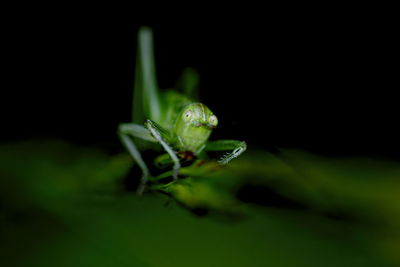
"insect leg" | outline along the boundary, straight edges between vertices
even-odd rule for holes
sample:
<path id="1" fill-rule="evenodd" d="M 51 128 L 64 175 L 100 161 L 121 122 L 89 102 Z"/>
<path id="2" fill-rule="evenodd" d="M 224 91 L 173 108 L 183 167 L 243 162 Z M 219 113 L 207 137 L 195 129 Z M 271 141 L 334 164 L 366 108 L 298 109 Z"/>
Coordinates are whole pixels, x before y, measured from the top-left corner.
<path id="1" fill-rule="evenodd" d="M 232 150 L 232 152 L 230 153 L 225 154 L 222 158 L 218 160 L 219 163 L 224 165 L 231 161 L 232 159 L 236 158 L 244 152 L 247 148 L 246 142 L 242 141 L 234 140 L 218 140 L 216 141 L 209 141 L 205 147 L 205 151 L 221 151 Z"/>
<path id="2" fill-rule="evenodd" d="M 121 141 L 141 169 L 142 171 L 142 175 L 140 184 L 137 190 L 137 194 L 141 195 L 145 188 L 146 183 L 150 174 L 148 168 L 143 159 L 132 138 L 128 137 L 130 136 L 140 138 L 149 141 L 156 141 L 149 133 L 146 128 L 140 125 L 132 123 L 125 123 L 119 125 L 118 135 L 119 135 Z"/>
<path id="3" fill-rule="evenodd" d="M 142 110 L 146 118 L 149 118 L 156 121 L 160 121 L 161 113 L 160 92 L 157 84 L 155 62 L 154 58 L 153 43 L 153 34 L 151 28 L 143 27 L 139 29 L 138 38 L 137 70 L 136 72 L 135 79 L 139 79 L 135 83 L 135 91 L 140 90 L 142 94 L 140 99 L 135 99 L 138 95 L 134 96 L 134 102 L 142 100 Z"/>
<path id="4" fill-rule="evenodd" d="M 176 89 L 184 95 L 195 101 L 199 101 L 198 100 L 199 74 L 194 69 L 190 68 L 186 68 L 178 80 L 177 84 Z"/>
<path id="5" fill-rule="evenodd" d="M 154 138 L 162 145 L 165 150 L 170 156 L 173 162 L 174 162 L 173 171 L 173 179 L 176 181 L 178 179 L 178 175 L 180 167 L 180 162 L 175 152 L 164 139 L 158 129 L 159 128 L 153 121 L 149 120 L 147 120 L 145 124 L 145 125 L 149 130 Z"/>

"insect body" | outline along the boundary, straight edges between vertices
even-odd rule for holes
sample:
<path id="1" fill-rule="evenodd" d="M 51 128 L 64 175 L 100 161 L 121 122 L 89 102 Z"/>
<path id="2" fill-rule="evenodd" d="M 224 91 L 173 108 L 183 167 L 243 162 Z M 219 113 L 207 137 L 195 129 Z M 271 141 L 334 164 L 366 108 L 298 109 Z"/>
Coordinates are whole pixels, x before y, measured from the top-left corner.
<path id="1" fill-rule="evenodd" d="M 247 143 L 235 140 L 228 140 L 208 141 L 211 132 L 218 124 L 218 119 L 207 106 L 197 101 L 195 96 L 198 78 L 196 73 L 188 68 L 183 74 L 181 80 L 181 91 L 172 90 L 160 91 L 157 86 L 152 45 L 152 31 L 147 28 L 143 28 L 139 31 L 138 40 L 138 50 L 134 92 L 133 123 L 123 123 L 119 125 L 119 135 L 122 142 L 141 169 L 143 173 L 138 193 L 141 194 L 150 175 L 147 165 L 143 160 L 138 148 L 135 144 L 133 137 L 160 144 L 168 154 L 173 163 L 173 179 L 177 181 L 180 167 L 179 153 L 197 156 L 204 151 L 222 151 L 233 150 L 233 152 L 226 154 L 218 163 L 225 164 L 245 151 Z M 145 120 L 144 125 L 139 124 Z"/>

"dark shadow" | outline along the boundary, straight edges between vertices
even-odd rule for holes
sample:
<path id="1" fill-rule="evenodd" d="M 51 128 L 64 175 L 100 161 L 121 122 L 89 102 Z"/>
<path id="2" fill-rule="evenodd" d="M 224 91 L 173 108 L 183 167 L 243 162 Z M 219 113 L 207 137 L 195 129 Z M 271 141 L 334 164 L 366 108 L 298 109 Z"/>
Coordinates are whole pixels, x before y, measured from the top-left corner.
<path id="1" fill-rule="evenodd" d="M 307 209 L 307 205 L 298 201 L 289 198 L 283 195 L 277 191 L 274 187 L 270 187 L 266 185 L 256 185 L 246 184 L 237 191 L 236 196 L 240 201 L 248 203 L 252 203 L 257 204 L 262 206 L 273 207 L 283 209 L 299 210 L 303 210 Z"/>

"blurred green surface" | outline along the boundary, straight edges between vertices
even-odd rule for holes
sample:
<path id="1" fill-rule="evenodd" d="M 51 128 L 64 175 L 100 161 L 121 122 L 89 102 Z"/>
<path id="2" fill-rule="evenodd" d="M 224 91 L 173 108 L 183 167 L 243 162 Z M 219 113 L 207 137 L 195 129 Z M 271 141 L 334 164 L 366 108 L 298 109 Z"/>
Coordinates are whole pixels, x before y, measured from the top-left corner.
<path id="1" fill-rule="evenodd" d="M 397 266 L 400 262 L 400 164 L 392 161 L 353 158 L 339 159 L 325 158 L 298 151 L 284 151 L 278 155 L 258 151 L 250 151 L 226 168 L 219 168 L 210 163 L 184 169 L 189 178 L 163 188 L 170 196 L 152 191 L 140 197 L 124 190 L 123 181 L 133 164 L 127 154 L 109 155 L 99 150 L 79 147 L 59 141 L 32 141 L 0 145 L 0 216 L 1 266 L 293 266 Z M 199 208 L 209 211 L 207 216 L 197 216 L 190 212 Z"/>

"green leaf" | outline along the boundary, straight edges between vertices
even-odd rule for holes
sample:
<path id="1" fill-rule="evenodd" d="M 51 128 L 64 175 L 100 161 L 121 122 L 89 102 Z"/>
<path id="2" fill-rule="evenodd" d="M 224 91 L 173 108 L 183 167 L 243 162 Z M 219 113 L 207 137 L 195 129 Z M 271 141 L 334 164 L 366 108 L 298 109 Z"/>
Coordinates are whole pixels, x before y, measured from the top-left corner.
<path id="1" fill-rule="evenodd" d="M 3 244 L 0 266 L 241 266 L 394 266 L 399 263 L 399 166 L 396 162 L 362 159 L 335 159 L 325 158 L 298 151 L 287 151 L 279 156 L 260 151 L 252 151 L 223 168 L 212 162 L 193 165 L 182 170 L 189 177 L 164 188 L 174 198 L 154 192 L 140 197 L 123 190 L 123 181 L 133 163 L 127 154 L 110 155 L 98 149 L 83 148 L 59 141 L 40 141 L 0 145 L 0 201 L 1 205 L 0 240 Z M 269 188 L 270 195 L 303 204 L 299 207 L 272 205 L 238 197 L 239 191 L 252 184 L 259 188 Z M 201 207 L 208 209 L 208 216 L 197 217 L 182 205 L 197 213 Z M 338 217 L 339 211 L 350 216 Z M 335 219 L 328 213 L 337 212 Z"/>

